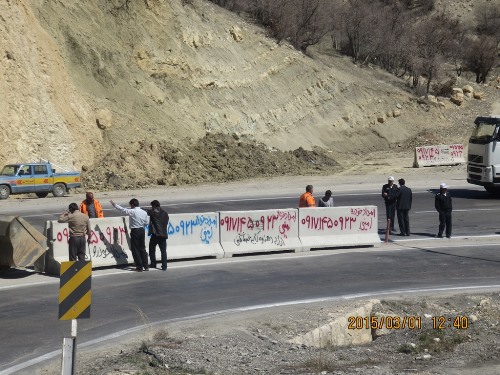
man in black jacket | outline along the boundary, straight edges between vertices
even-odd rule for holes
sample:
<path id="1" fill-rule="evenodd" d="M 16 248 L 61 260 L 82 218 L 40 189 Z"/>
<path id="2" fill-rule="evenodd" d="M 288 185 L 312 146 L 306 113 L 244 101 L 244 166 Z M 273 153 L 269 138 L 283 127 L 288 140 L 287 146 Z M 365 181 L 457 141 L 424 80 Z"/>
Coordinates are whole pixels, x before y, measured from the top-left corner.
<path id="1" fill-rule="evenodd" d="M 158 200 L 153 200 L 151 203 L 152 209 L 146 211 L 150 217 L 149 230 L 149 235 L 151 236 L 149 244 L 149 255 L 151 263 L 149 267 L 156 268 L 156 245 L 159 246 L 161 254 L 162 270 L 167 271 L 167 247 L 168 229 L 169 217 L 168 213 L 161 208 Z"/>
<path id="2" fill-rule="evenodd" d="M 446 237 L 451 239 L 452 225 L 452 200 L 450 195 L 448 191 L 448 185 L 445 183 L 440 183 L 440 191 L 435 197 L 435 207 L 439 214 L 439 229 L 437 237 L 442 239 L 443 235 L 443 231 L 446 226 Z"/>
<path id="3" fill-rule="evenodd" d="M 394 183 L 394 177 L 390 176 L 388 178 L 388 183 L 383 185 L 382 190 L 382 197 L 384 198 L 386 209 L 386 216 L 387 220 L 390 220 L 390 234 L 395 234 L 394 222 L 396 210 L 396 203 L 398 195 L 398 187 Z"/>
<path id="4" fill-rule="evenodd" d="M 400 236 L 410 236 L 409 213 L 412 203 L 412 190 L 405 185 L 405 180 L 402 178 L 398 180 L 399 185 L 399 191 L 396 205 L 397 215 L 398 222 L 400 230 Z"/>

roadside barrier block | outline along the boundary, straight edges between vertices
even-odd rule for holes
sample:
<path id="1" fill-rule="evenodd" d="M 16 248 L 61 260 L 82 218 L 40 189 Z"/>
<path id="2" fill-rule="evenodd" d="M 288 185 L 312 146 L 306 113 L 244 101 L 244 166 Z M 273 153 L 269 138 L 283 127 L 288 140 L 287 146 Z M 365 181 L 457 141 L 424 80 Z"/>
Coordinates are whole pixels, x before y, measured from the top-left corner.
<path id="1" fill-rule="evenodd" d="M 346 246 L 380 246 L 380 239 L 378 233 L 378 215 L 376 206 L 348 206 L 344 207 L 322 208 L 299 208 L 299 237 L 305 251 L 313 249 L 341 247 Z"/>
<path id="2" fill-rule="evenodd" d="M 94 219 L 90 219 L 90 223 L 92 231 L 86 255 L 86 260 L 91 260 L 94 268 L 98 267 L 118 265 L 126 265 L 134 262 L 130 249 L 130 237 L 128 227 L 123 217 L 110 217 L 112 218 Z M 68 249 L 69 235 L 68 224 L 55 221 L 51 221 L 48 227 L 48 235 L 51 245 L 50 247 L 53 252 L 53 258 L 60 263 L 69 259 Z"/>
<path id="3" fill-rule="evenodd" d="M 186 259 L 211 256 L 221 259 L 224 255 L 219 239 L 219 213 L 204 213 L 202 214 L 178 214 L 170 215 L 170 220 L 168 228 L 167 253 L 167 259 Z M 87 249 L 86 260 L 91 260 L 93 267 L 97 267 L 132 264 L 133 258 L 130 248 L 130 235 L 129 216 L 124 217 L 115 217 L 100 219 L 90 219 L 92 231 L 90 244 Z M 69 260 L 68 250 L 69 232 L 67 223 L 59 223 L 55 221 L 47 221 L 46 230 L 50 245 L 49 250 L 51 258 L 58 263 Z M 157 245 L 156 250 L 157 263 L 161 262 L 161 254 Z M 146 234 L 146 249 L 149 258 L 149 238 Z"/>
<path id="4" fill-rule="evenodd" d="M 298 237 L 298 209 L 284 209 L 282 210 L 235 211 L 220 212 L 220 240 L 224 253 L 224 257 L 230 257 L 235 254 L 245 254 L 263 252 L 283 251 L 285 250 L 302 251 L 302 245 Z"/>
<path id="5" fill-rule="evenodd" d="M 219 213 L 215 212 L 209 213 L 177 214 L 169 215 L 168 235 L 167 246 L 167 259 L 186 259 L 213 256 L 220 259 L 224 256 L 224 252 L 220 244 L 219 237 Z M 157 263 L 161 263 L 161 254 L 157 245 L 156 252 Z M 149 237 L 145 240 L 149 243 Z"/>
<path id="6" fill-rule="evenodd" d="M 442 145 L 426 146 L 416 147 L 415 150 L 414 162 L 413 167 L 417 168 L 427 166 L 448 165 L 465 164 L 464 146 L 461 144 L 453 144 L 451 145 Z"/>

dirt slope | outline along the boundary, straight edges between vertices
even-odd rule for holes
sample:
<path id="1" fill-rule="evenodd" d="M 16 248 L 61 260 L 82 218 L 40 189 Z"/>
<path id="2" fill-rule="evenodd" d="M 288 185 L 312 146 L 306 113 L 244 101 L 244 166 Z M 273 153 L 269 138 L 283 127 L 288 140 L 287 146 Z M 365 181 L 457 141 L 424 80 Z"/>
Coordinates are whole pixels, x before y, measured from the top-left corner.
<path id="1" fill-rule="evenodd" d="M 443 98 L 444 108 L 420 103 L 405 89 L 405 82 L 376 69 L 356 67 L 346 58 L 325 55 L 325 46 L 311 51 L 311 58 L 266 37 L 263 30 L 205 1 L 164 0 L 126 1 L 122 0 L 53 1 L 17 0 L 0 4 L 0 47 L 4 52 L 0 71 L 4 79 L 0 81 L 1 110 L 0 133 L 7 141 L 0 150 L 0 163 L 42 158 L 86 172 L 85 186 L 99 189 L 229 180 L 263 174 L 257 171 L 245 175 L 240 171 L 253 164 L 252 153 L 238 152 L 239 147 L 290 150 L 302 147 L 308 151 L 319 145 L 328 158 L 325 169 L 371 151 L 410 147 L 417 142 L 463 142 L 469 131 L 468 127 L 475 114 L 489 113 L 497 92 L 494 79 L 490 86 L 474 88 L 487 93 L 484 101 L 469 100 L 459 109 Z M 267 174 L 301 174 L 317 168 L 313 161 L 290 159 L 289 153 L 268 152 L 269 162 L 262 165 Z M 226 145 L 234 149 L 231 155 L 243 155 L 238 171 L 233 170 L 226 153 L 221 152 L 218 138 L 206 134 L 230 134 L 238 142 Z M 211 155 L 212 163 L 202 163 L 208 150 Z M 444 132 L 434 132 L 437 121 Z"/>

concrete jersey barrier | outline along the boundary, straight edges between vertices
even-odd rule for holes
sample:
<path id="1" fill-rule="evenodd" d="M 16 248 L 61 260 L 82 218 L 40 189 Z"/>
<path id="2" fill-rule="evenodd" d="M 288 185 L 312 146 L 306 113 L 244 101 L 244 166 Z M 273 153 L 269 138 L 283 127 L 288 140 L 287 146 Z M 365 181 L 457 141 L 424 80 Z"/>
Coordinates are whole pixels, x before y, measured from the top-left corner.
<path id="1" fill-rule="evenodd" d="M 298 209 L 284 209 L 279 210 L 239 211 L 234 211 L 220 212 L 220 239 L 222 247 L 226 258 L 236 254 L 240 254 L 289 250 L 302 251 L 302 245 L 298 237 Z"/>
<path id="2" fill-rule="evenodd" d="M 212 256 L 218 258 L 229 257 L 235 254 L 244 254 L 290 250 L 299 251 L 321 248 L 348 246 L 376 245 L 380 243 L 377 224 L 377 206 L 362 206 L 355 207 L 313 208 L 243 211 L 234 211 L 170 215 L 170 221 L 168 227 L 167 253 L 168 259 L 187 259 Z M 129 216 L 98 219 L 90 219 L 92 231 L 86 257 L 96 267 L 133 264 L 133 259 L 130 247 Z M 68 253 L 69 230 L 68 224 L 55 221 L 47 221 L 46 232 L 50 246 L 41 263 L 36 267 L 37 271 L 52 273 L 56 273 L 60 262 L 69 260 Z M 161 254 L 158 245 L 156 251 L 157 262 L 161 262 Z M 146 235 L 146 251 L 148 251 L 149 237 Z"/>
<path id="3" fill-rule="evenodd" d="M 222 258 L 224 253 L 219 240 L 219 213 L 215 212 L 208 213 L 178 214 L 169 215 L 168 235 L 167 246 L 167 259 L 185 259 L 201 257 L 214 256 L 217 258 Z M 161 254 L 157 245 L 156 253 L 156 257 L 158 264 L 161 260 Z M 149 244 L 149 236 L 145 239 Z"/>
<path id="4" fill-rule="evenodd" d="M 170 220 L 168 228 L 167 253 L 168 259 L 185 259 L 210 256 L 222 258 L 224 254 L 219 239 L 219 213 L 204 213 L 202 214 L 178 214 L 170 215 Z M 133 258 L 130 248 L 129 217 L 126 217 L 115 217 L 100 219 L 90 219 L 92 231 L 90 243 L 87 250 L 86 259 L 92 261 L 93 267 L 133 264 Z M 60 262 L 69 260 L 68 253 L 69 230 L 67 223 L 60 223 L 50 220 L 47 224 L 47 234 L 49 238 L 50 248 L 54 261 Z M 156 252 L 157 262 L 161 261 L 161 254 L 157 245 Z M 149 237 L 146 235 L 146 249 L 148 253 Z"/>
<path id="5" fill-rule="evenodd" d="M 320 208 L 299 208 L 299 237 L 305 251 L 312 249 L 340 247 L 343 246 L 377 246 L 381 243 L 378 233 L 378 219 L 376 206 L 348 206 L 346 207 Z"/>
<path id="6" fill-rule="evenodd" d="M 450 145 L 423 146 L 415 148 L 414 167 L 418 168 L 426 166 L 449 165 L 460 164 L 465 163 L 464 146 L 461 144 L 454 144 Z"/>
<path id="7" fill-rule="evenodd" d="M 126 265 L 133 262 L 133 258 L 130 249 L 130 237 L 128 227 L 128 218 L 120 217 L 111 217 L 113 218 L 95 219 L 90 219 L 90 223 L 92 230 L 90 241 L 87 249 L 86 260 L 91 260 L 93 267 L 97 267 L 119 265 Z M 48 236 L 51 244 L 50 248 L 53 253 L 53 258 L 58 262 L 69 261 L 68 251 L 69 231 L 67 223 L 59 223 L 56 221 L 50 221 L 47 230 Z"/>

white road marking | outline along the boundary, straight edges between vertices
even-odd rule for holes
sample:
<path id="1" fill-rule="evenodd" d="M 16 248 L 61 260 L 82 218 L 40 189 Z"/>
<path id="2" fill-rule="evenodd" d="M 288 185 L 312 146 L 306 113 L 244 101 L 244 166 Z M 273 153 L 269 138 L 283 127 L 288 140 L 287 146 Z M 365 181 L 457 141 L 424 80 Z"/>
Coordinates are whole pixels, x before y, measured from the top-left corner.
<path id="1" fill-rule="evenodd" d="M 79 348 L 83 348 L 92 346 L 149 328 L 160 325 L 170 324 L 175 322 L 191 320 L 205 319 L 234 313 L 252 311 L 263 309 L 313 303 L 330 302 L 363 298 L 370 298 L 402 294 L 429 293 L 457 291 L 465 291 L 491 289 L 500 290 L 500 285 L 482 285 L 480 286 L 442 287 L 432 288 L 410 289 L 401 289 L 364 293 L 352 294 L 337 296 L 299 300 L 295 300 L 276 303 L 247 306 L 238 308 L 222 310 L 180 318 L 172 318 L 134 327 L 107 335 L 85 342 L 77 344 Z M 0 371 L 0 375 L 8 375 L 62 355 L 62 350 L 56 350 L 30 360 L 18 365 Z"/>

